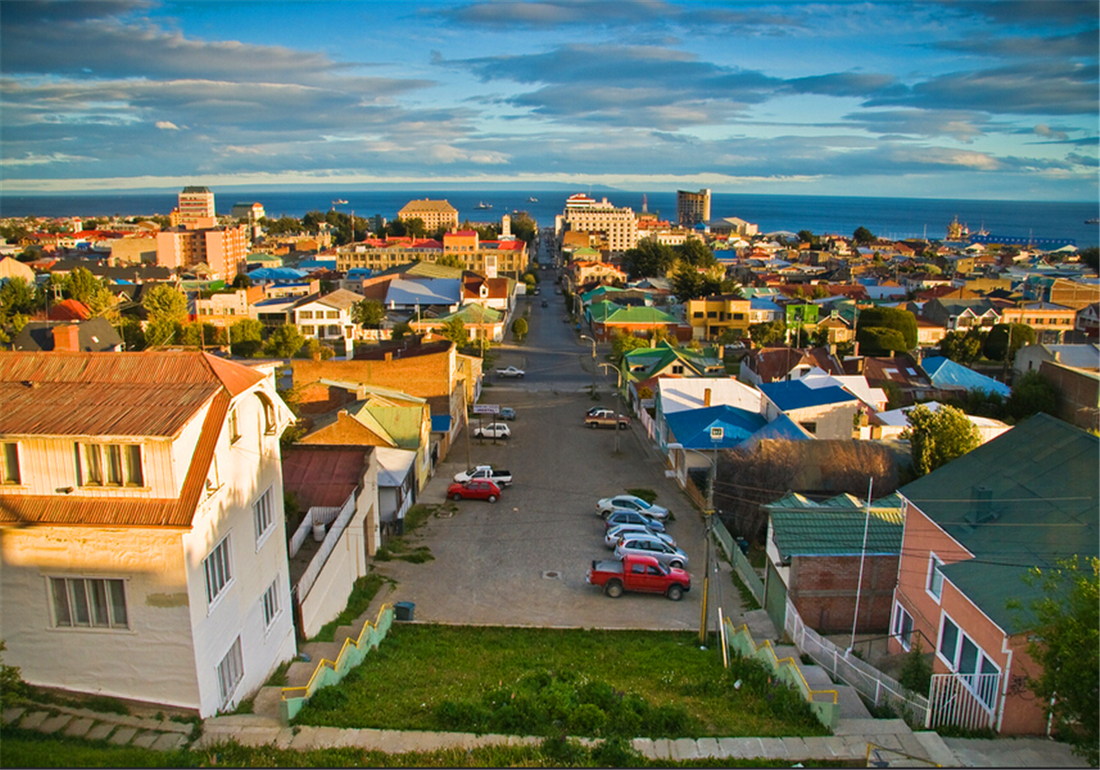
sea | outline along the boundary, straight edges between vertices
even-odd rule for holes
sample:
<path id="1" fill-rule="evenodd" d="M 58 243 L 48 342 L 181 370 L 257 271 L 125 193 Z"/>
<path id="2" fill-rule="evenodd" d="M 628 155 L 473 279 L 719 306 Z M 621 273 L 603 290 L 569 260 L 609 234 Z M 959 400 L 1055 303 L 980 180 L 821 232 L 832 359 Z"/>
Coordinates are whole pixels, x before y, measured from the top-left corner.
<path id="1" fill-rule="evenodd" d="M 712 193 L 712 218 L 735 217 L 757 225 L 761 233 L 795 233 L 806 229 L 817 235 L 832 234 L 849 236 L 864 226 L 876 236 L 898 240 L 908 238 L 946 239 L 947 225 L 957 218 L 973 232 L 984 230 L 994 236 L 1031 239 L 1068 239 L 1080 248 L 1100 245 L 1100 226 L 1086 222 L 1100 217 L 1100 202 L 1031 202 L 1025 201 L 744 194 Z M 539 190 L 475 190 L 384 189 L 361 191 L 336 189 L 220 190 L 213 188 L 218 214 L 228 214 L 235 203 L 262 203 L 268 218 L 301 217 L 308 212 L 335 210 L 365 218 L 378 215 L 391 220 L 407 202 L 417 199 L 446 199 L 458 210 L 460 221 L 499 222 L 502 215 L 525 211 L 542 227 L 553 226 L 555 216 L 563 212 L 567 196 L 580 192 L 638 212 L 646 210 L 673 221 L 676 215 L 676 191 L 630 192 L 611 189 Z M 56 217 L 78 216 L 89 217 L 167 214 L 177 205 L 177 191 L 160 192 L 45 195 L 0 194 L 0 218 L 29 216 Z"/>

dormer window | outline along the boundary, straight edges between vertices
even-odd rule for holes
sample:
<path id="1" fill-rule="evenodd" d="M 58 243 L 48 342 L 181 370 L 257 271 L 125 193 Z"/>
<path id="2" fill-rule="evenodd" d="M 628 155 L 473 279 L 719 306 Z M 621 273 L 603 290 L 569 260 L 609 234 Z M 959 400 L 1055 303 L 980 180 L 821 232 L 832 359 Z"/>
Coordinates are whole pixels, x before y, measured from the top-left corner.
<path id="1" fill-rule="evenodd" d="M 120 486 L 144 487 L 142 464 L 141 446 L 137 444 L 110 444 L 80 443 L 76 448 L 79 482 L 80 486 L 97 486 L 101 487 Z"/>
<path id="2" fill-rule="evenodd" d="M 230 411 L 228 419 L 230 440 L 231 444 L 237 442 L 240 438 L 238 411 L 235 408 Z"/>
<path id="3" fill-rule="evenodd" d="M 21 477 L 19 459 L 19 446 L 15 443 L 3 443 L 0 448 L 0 484 L 13 485 L 17 485 L 21 484 Z"/>

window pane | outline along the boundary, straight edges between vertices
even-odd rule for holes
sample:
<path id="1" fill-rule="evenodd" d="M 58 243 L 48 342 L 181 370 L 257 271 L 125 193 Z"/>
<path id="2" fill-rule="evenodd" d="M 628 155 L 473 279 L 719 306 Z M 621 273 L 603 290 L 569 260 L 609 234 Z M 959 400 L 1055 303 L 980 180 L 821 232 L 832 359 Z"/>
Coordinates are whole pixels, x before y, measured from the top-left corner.
<path id="1" fill-rule="evenodd" d="M 958 632 L 957 626 L 949 619 L 945 617 L 943 623 L 940 647 L 940 653 L 949 661 L 954 664 Z"/>
<path id="2" fill-rule="evenodd" d="M 122 472 L 121 449 L 120 445 L 108 445 L 105 447 L 106 453 L 107 475 L 107 483 L 114 485 L 122 485 Z"/>
<path id="3" fill-rule="evenodd" d="M 124 580 L 106 580 L 109 589 L 112 620 L 114 627 L 128 627 L 128 616 L 125 599 Z"/>
<path id="4" fill-rule="evenodd" d="M 90 616 L 88 602 L 85 590 L 84 581 L 81 579 L 68 579 L 68 585 L 74 618 L 74 625 L 82 626 L 86 626 L 90 625 Z"/>
<path id="5" fill-rule="evenodd" d="M 54 615 L 55 625 L 59 627 L 70 627 L 72 624 L 65 579 L 51 578 L 50 582 L 51 586 L 54 606 Z"/>
<path id="6" fill-rule="evenodd" d="M 18 445 L 14 443 L 3 443 L 3 453 L 1 459 L 3 475 L 0 478 L 0 482 L 12 484 L 20 484 L 20 475 L 18 449 Z"/>
<path id="7" fill-rule="evenodd" d="M 107 597 L 105 581 L 98 579 L 92 579 L 86 581 L 91 601 L 93 625 L 99 627 L 110 627 L 110 622 L 108 614 Z"/>
<path id="8" fill-rule="evenodd" d="M 85 473 L 84 483 L 89 484 L 102 484 L 103 482 L 99 447 L 96 445 L 84 445 Z"/>
<path id="9" fill-rule="evenodd" d="M 141 456 L 141 449 L 140 445 L 128 445 L 126 448 L 126 477 L 128 485 L 137 486 L 144 486 Z"/>
<path id="10" fill-rule="evenodd" d="M 977 668 L 978 648 L 969 638 L 964 635 L 962 639 L 961 651 L 959 657 L 958 672 L 961 674 L 973 674 L 977 672 Z"/>

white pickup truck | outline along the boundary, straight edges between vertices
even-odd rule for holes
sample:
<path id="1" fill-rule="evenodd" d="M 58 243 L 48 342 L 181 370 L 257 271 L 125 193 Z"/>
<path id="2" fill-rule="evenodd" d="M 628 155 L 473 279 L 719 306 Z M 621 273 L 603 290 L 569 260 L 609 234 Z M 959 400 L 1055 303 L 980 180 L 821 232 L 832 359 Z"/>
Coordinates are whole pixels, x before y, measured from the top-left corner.
<path id="1" fill-rule="evenodd" d="M 525 375 L 525 371 L 514 366 L 507 366 L 509 367 L 496 369 L 496 373 L 497 377 L 506 378 L 523 378 Z"/>
<path id="2" fill-rule="evenodd" d="M 490 465 L 480 465 L 471 470 L 460 472 L 454 476 L 455 483 L 464 483 L 471 480 L 490 480 L 496 483 L 501 488 L 511 485 L 512 481 L 512 475 L 509 470 L 495 469 Z"/>

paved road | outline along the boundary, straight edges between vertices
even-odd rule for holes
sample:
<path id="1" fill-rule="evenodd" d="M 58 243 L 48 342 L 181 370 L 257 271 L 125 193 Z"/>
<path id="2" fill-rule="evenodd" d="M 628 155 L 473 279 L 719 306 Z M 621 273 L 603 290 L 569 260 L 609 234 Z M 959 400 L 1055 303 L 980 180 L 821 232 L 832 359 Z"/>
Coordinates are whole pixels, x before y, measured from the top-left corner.
<path id="1" fill-rule="evenodd" d="M 591 364 L 591 346 L 582 347 L 561 319 L 561 299 L 546 281 L 542 292 L 550 308 L 534 307 L 527 345 L 504 349 L 498 363 L 524 366 L 529 376 L 485 389 L 481 401 L 514 407 L 519 415 L 508 441 L 470 440 L 462 435 L 421 496 L 421 502 L 445 504 L 445 488 L 454 474 L 471 464 L 489 463 L 511 470 L 516 480 L 496 504 L 474 501 L 450 502 L 453 516 L 434 518 L 418 535 L 435 558 L 423 564 L 384 561 L 376 567 L 399 582 L 389 601 L 413 601 L 416 620 L 533 626 L 677 629 L 698 629 L 701 617 L 701 570 L 704 557 L 703 521 L 673 480 L 666 477 L 663 459 L 653 451 L 639 425 L 620 433 L 620 453 L 614 453 L 615 431 L 584 428 L 583 412 L 594 403 L 588 391 L 593 376 L 580 363 Z M 595 513 L 595 500 L 633 488 L 652 489 L 675 516 L 668 529 L 689 556 L 694 588 L 678 603 L 659 596 L 628 594 L 614 601 L 584 582 L 591 560 L 611 557 L 602 542 L 603 522 Z M 726 580 L 712 580 L 712 603 L 718 600 L 719 583 L 726 612 L 739 613 L 739 596 Z M 605 389 L 600 400 L 610 405 L 614 397 Z"/>

